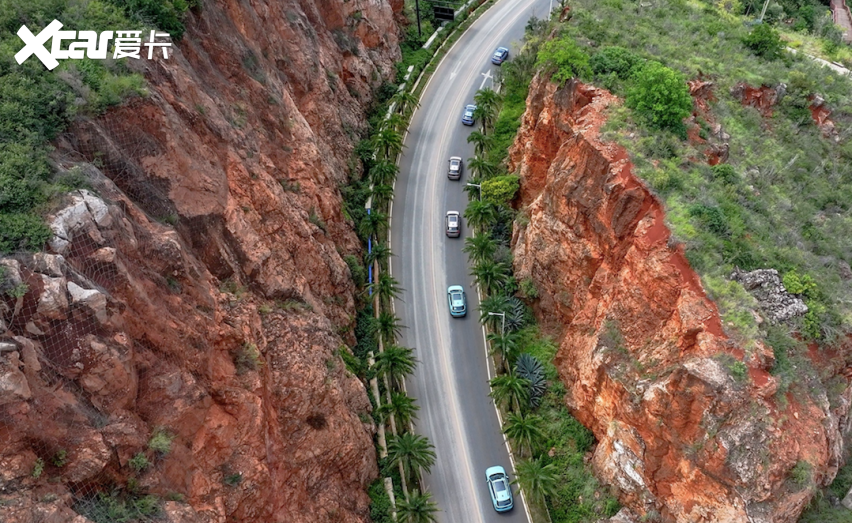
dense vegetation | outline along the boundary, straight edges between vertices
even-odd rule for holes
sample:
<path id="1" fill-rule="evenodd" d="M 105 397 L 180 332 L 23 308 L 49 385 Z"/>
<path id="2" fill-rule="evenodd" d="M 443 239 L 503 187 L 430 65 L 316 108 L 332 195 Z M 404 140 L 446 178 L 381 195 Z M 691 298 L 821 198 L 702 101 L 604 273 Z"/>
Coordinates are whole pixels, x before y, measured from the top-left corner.
<path id="1" fill-rule="evenodd" d="M 68 29 L 97 31 L 136 28 L 143 29 L 143 23 L 160 24 L 177 33 L 182 32 L 182 26 L 175 25 L 186 8 L 181 0 L 171 3 L 139 0 L 135 2 L 92 0 L 85 2 L 62 0 L 47 0 L 36 2 L 0 0 L 0 128 L 0 252 L 39 249 L 49 237 L 49 232 L 40 215 L 51 198 L 80 185 L 82 180 L 73 176 L 55 177 L 48 160 L 49 142 L 65 129 L 78 113 L 96 115 L 128 96 L 145 94 L 144 81 L 140 75 L 129 73 L 122 60 L 63 60 L 55 70 L 49 71 L 33 56 L 19 66 L 13 56 L 23 45 L 16 33 L 24 23 L 36 34 L 54 19 L 60 20 Z M 126 13 L 132 13 L 140 18 L 129 19 Z"/>
<path id="2" fill-rule="evenodd" d="M 557 82 L 565 81 L 558 68 L 572 67 L 582 79 L 610 89 L 625 100 L 625 105 L 611 111 L 604 135 L 628 148 L 637 172 L 664 201 L 675 239 L 684 243 L 690 263 L 702 277 L 706 289 L 719 306 L 726 330 L 748 351 L 756 339 L 764 339 L 775 351 L 776 363 L 772 371 L 780 380 L 777 402 L 784 409 L 788 395 L 807 394 L 809 390 L 823 389 L 833 403 L 846 384 L 837 378 L 822 379 L 806 354 L 806 341 L 828 347 L 852 329 L 852 286 L 843 278 L 852 262 L 852 141 L 847 130 L 852 112 L 851 82 L 799 54 L 788 53 L 784 41 L 791 34 L 822 43 L 821 48 L 842 55 L 836 28 L 827 22 L 827 6 L 808 0 L 771 2 L 764 24 L 745 23 L 742 14 L 762 8 L 763 2 L 672 0 L 650 3 L 626 0 L 577 0 L 572 3 L 572 18 L 562 26 L 556 40 L 571 42 L 550 48 L 572 48 L 569 62 L 549 66 Z M 728 278 L 735 269 L 777 268 L 788 291 L 802 297 L 810 311 L 791 325 L 771 326 L 755 318 L 756 302 L 742 286 Z M 785 85 L 776 104 L 767 116 L 737 100 L 732 89 L 742 81 L 754 87 Z M 698 78 L 713 82 L 713 96 L 706 101 L 710 110 L 690 122 L 684 103 L 685 80 Z M 838 131 L 825 137 L 812 118 L 809 106 L 815 94 L 825 100 Z M 730 144 L 727 163 L 709 167 L 704 157 L 705 140 Z M 819 497 L 804 521 L 832 521 L 841 516 Z M 651 67 L 656 71 L 656 83 L 643 77 Z M 848 466 L 836 481 L 843 483 L 851 472 Z M 553 63 L 548 54 L 539 54 L 540 61 Z"/>
<path id="3" fill-rule="evenodd" d="M 843 285 L 839 274 L 852 260 L 849 207 L 852 196 L 852 143 L 842 131 L 836 138 L 824 138 L 811 119 L 808 107 L 813 93 L 824 97 L 838 126 L 846 122 L 850 111 L 849 81 L 803 57 L 784 53 L 775 30 L 765 24 L 749 28 L 737 17 L 703 2 L 670 1 L 643 8 L 636 2 L 613 0 L 603 2 L 577 1 L 572 20 L 563 27 L 563 38 L 585 43 L 583 51 L 591 56 L 592 74 L 586 77 L 624 96 L 635 112 L 620 109 L 610 116 L 609 135 L 629 148 L 639 173 L 665 200 L 674 234 L 687 245 L 687 255 L 722 308 L 726 323 L 745 341 L 764 335 L 752 315 L 744 312 L 754 304 L 739 286 L 725 281 L 735 266 L 746 270 L 773 267 L 788 279 L 795 275 L 808 278 L 814 284 L 801 293 L 811 311 L 795 328 L 809 339 L 829 344 L 851 326 L 849 285 Z M 712 168 L 694 158 L 702 158 L 702 146 L 686 140 L 674 125 L 653 126 L 657 119 L 645 117 L 643 103 L 630 101 L 639 94 L 649 64 L 683 78 L 703 77 L 714 82 L 716 102 L 711 102 L 710 121 L 698 120 L 699 134 L 707 139 L 711 123 L 721 124 L 722 131 L 730 135 L 730 157 L 726 165 Z M 769 118 L 742 104 L 729 93 L 740 80 L 753 86 L 786 84 L 786 92 Z M 651 100 L 645 105 L 670 112 L 670 121 L 683 114 L 681 92 L 676 103 Z M 672 128 L 673 132 L 659 132 L 656 127 Z"/>

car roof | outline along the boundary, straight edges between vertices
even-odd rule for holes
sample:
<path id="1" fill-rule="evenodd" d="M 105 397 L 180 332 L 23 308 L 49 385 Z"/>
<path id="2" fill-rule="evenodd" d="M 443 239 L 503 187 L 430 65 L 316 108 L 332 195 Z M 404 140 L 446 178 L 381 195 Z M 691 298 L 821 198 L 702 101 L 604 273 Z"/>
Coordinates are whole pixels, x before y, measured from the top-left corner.
<path id="1" fill-rule="evenodd" d="M 455 292 L 463 292 L 463 287 L 458 285 L 455 285 L 448 287 L 447 291 L 448 293 Z"/>
<path id="2" fill-rule="evenodd" d="M 505 469 L 501 466 L 492 466 L 494 467 L 489 467 L 486 471 L 486 476 L 489 477 L 495 474 L 501 474 L 505 475 Z"/>

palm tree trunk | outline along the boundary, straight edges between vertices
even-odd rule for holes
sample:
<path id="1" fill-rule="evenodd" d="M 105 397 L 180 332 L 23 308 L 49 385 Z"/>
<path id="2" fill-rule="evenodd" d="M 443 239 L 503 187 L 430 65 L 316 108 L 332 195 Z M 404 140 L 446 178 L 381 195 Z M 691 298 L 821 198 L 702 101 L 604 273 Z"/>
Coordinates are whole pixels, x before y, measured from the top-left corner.
<path id="1" fill-rule="evenodd" d="M 406 476 L 407 476 L 405 468 L 401 460 L 398 465 L 401 479 L 401 484 L 404 495 L 407 501 L 409 498 L 409 493 L 407 485 L 407 480 Z"/>
<path id="2" fill-rule="evenodd" d="M 378 320 L 380 313 L 380 302 L 378 292 L 374 292 L 374 317 Z M 401 462 L 400 465 L 401 482 L 404 495 L 408 500 L 408 491 L 403 467 Z M 389 405 L 391 404 L 391 393 L 389 380 L 387 375 L 383 376 L 386 392 L 386 400 Z M 389 416 L 390 425 L 393 436 L 398 436 L 394 414 L 391 412 Z M 378 260 L 374 260 L 374 281 L 378 281 L 379 277 L 379 265 Z M 383 343 L 383 338 L 381 334 L 378 337 L 378 348 L 380 353 L 384 352 Z M 384 433 L 384 427 L 382 423 L 381 430 Z M 378 390 L 375 391 L 378 395 Z"/>
<path id="3" fill-rule="evenodd" d="M 387 457 L 387 445 L 384 423 L 379 423 L 377 427 L 379 448 L 379 453 L 381 458 Z M 381 405 L 381 397 L 378 385 L 378 380 L 374 376 L 370 381 L 371 391 L 376 402 L 378 409 Z M 371 368 L 375 363 L 372 351 L 370 351 L 368 355 L 368 362 Z"/>

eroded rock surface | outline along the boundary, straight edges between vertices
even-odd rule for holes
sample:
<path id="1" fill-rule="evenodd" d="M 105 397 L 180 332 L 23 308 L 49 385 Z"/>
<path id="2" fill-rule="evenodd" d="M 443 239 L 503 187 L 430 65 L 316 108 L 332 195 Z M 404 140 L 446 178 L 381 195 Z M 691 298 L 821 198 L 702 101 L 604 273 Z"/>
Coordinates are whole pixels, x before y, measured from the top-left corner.
<path id="1" fill-rule="evenodd" d="M 843 436 L 850 431 L 848 387 L 830 403 L 822 387 L 810 388 L 808 393 L 784 396 L 785 405 L 779 405 L 777 379 L 768 372 L 774 362 L 772 350 L 759 343 L 743 348 L 726 336 L 716 308 L 665 225 L 663 206 L 634 175 L 626 150 L 599 137 L 605 109 L 621 102 L 606 91 L 571 81 L 561 89 L 538 77 L 533 80 L 518 138 L 510 152 L 510 167 L 521 175 L 520 206 L 530 223 L 516 226 L 513 248 L 517 278 L 531 278 L 540 292 L 535 311 L 545 329 L 554 334 L 560 347 L 554 362 L 567 389 L 566 405 L 599 439 L 592 462 L 601 480 L 620 489 L 620 499 L 641 518 L 683 523 L 707 522 L 793 523 L 812 496 L 814 487 L 827 484 L 835 477 L 842 454 Z M 795 466 L 808 469 L 807 484 L 797 484 L 789 478 Z M 843 347 L 832 365 L 848 364 L 849 347 Z M 840 369 L 828 367 L 825 372 L 836 375 Z"/>
<path id="2" fill-rule="evenodd" d="M 163 520 L 177 523 L 369 521 L 367 485 L 378 475 L 367 396 L 362 384 L 346 371 L 338 355 L 355 314 L 351 276 L 342 256 L 360 249 L 352 224 L 343 215 L 340 188 L 356 165 L 350 158 L 374 90 L 394 73 L 393 64 L 399 57 L 395 19 L 402 2 L 208 2 L 187 20 L 187 32 L 169 59 L 134 62 L 149 82 L 149 92 L 97 119 L 80 119 L 56 142 L 56 168 L 85 178 L 89 188 L 72 192 L 54 207 L 49 220 L 54 234 L 47 253 L 0 258 L 4 273 L 0 289 L 0 521 L 86 523 L 85 511 L 98 503 L 98 493 L 131 496 L 133 488 L 159 496 Z M 173 438 L 167 453 L 148 447 L 153 435 L 163 432 Z M 129 463 L 141 452 L 150 464 L 136 471 Z"/>

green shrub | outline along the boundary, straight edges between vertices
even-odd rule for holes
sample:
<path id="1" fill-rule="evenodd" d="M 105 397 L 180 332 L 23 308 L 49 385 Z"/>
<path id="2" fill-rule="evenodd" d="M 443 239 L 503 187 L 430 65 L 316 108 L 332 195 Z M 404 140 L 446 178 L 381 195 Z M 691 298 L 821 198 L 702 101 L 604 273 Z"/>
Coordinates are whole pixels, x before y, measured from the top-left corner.
<path id="1" fill-rule="evenodd" d="M 153 495 L 136 495 L 115 491 L 110 494 L 101 492 L 92 497 L 79 500 L 74 504 L 74 510 L 95 523 L 118 523 L 142 521 L 149 521 L 160 513 L 160 499 Z"/>
<path id="2" fill-rule="evenodd" d="M 481 183 L 482 197 L 483 201 L 489 201 L 498 205 L 504 205 L 513 200 L 519 188 L 519 177 L 515 175 L 501 175 L 485 180 Z"/>
<path id="3" fill-rule="evenodd" d="M 744 44 L 757 55 L 767 60 L 774 60 L 780 58 L 783 52 L 784 46 L 779 34 L 774 28 L 764 23 L 755 26 L 749 34 L 743 40 Z"/>
<path id="4" fill-rule="evenodd" d="M 800 459 L 790 471 L 790 479 L 797 485 L 801 487 L 807 486 L 812 480 L 812 474 L 813 466 L 808 462 Z"/>
<path id="5" fill-rule="evenodd" d="M 536 65 L 552 73 L 551 81 L 560 84 L 574 77 L 590 77 L 589 55 L 583 50 L 568 36 L 547 41 L 539 48 Z"/>
<path id="6" fill-rule="evenodd" d="M 148 467 L 150 463 L 146 456 L 143 452 L 139 452 L 132 457 L 128 462 L 129 466 L 138 473 L 142 471 Z"/>
<path id="7" fill-rule="evenodd" d="M 40 217 L 31 213 L 16 214 L 0 214 L 0 253 L 7 253 L 20 250 L 37 250 L 42 248 L 52 235 L 51 231 Z"/>
<path id="8" fill-rule="evenodd" d="M 37 479 L 40 477 L 44 470 L 45 464 L 44 460 L 41 458 L 37 458 L 34 464 L 33 470 L 31 474 L 32 478 Z"/>
<path id="9" fill-rule="evenodd" d="M 181 39 L 185 30 L 183 19 L 187 10 L 191 7 L 200 7 L 202 1 L 196 0 L 108 0 L 113 4 L 123 9 L 128 16 L 143 22 L 150 22 L 159 29 L 167 32 L 176 40 Z"/>
<path id="10" fill-rule="evenodd" d="M 379 478 L 370 485 L 368 492 L 371 501 L 370 506 L 370 518 L 373 523 L 392 523 L 393 519 L 391 516 L 391 505 L 390 500 L 384 487 L 383 479 Z"/>
<path id="11" fill-rule="evenodd" d="M 367 274 L 367 270 L 355 255 L 349 255 L 345 255 L 343 258 L 349 269 L 356 287 L 360 289 L 366 284 Z"/>
<path id="12" fill-rule="evenodd" d="M 596 75 L 601 76 L 613 73 L 621 80 L 625 80 L 631 76 L 635 68 L 642 60 L 642 58 L 628 50 L 618 46 L 609 46 L 602 49 L 590 58 L 589 63 L 591 69 Z"/>
<path id="13" fill-rule="evenodd" d="M 162 429 L 158 429 L 152 436 L 148 443 L 148 448 L 163 455 L 169 454 L 171 446 L 174 436 Z"/>
<path id="14" fill-rule="evenodd" d="M 714 165 L 711 169 L 714 179 L 731 184 L 735 183 L 740 179 L 734 168 L 730 165 L 725 163 Z"/>
<path id="15" fill-rule="evenodd" d="M 672 129 L 677 130 L 683 128 L 683 119 L 691 114 L 693 103 L 685 80 L 682 74 L 655 61 L 650 61 L 636 71 L 633 76 L 633 85 L 628 91 L 625 103 L 647 122 L 653 126 L 662 129 Z"/>
<path id="16" fill-rule="evenodd" d="M 808 297 L 815 297 L 815 293 L 817 289 L 815 280 L 808 274 L 801 275 L 795 270 L 787 271 L 783 276 L 782 281 L 787 292 Z"/>

